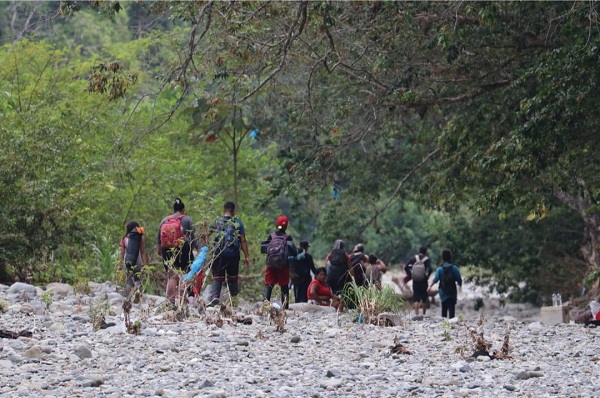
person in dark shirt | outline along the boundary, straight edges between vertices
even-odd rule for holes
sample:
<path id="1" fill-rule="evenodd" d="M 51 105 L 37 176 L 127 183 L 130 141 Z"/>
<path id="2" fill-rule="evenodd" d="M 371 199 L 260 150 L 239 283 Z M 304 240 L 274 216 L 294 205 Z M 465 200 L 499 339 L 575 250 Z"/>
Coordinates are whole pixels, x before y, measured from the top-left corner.
<path id="1" fill-rule="evenodd" d="M 218 219 L 215 225 L 209 227 L 214 236 L 215 243 L 213 255 L 214 257 L 213 265 L 211 269 L 212 274 L 211 297 L 210 305 L 218 305 L 223 283 L 226 281 L 231 297 L 235 297 L 239 292 L 238 278 L 240 258 L 240 252 L 244 252 L 244 266 L 249 269 L 249 254 L 248 247 L 245 235 L 245 227 L 241 220 L 235 216 L 235 204 L 232 202 L 225 202 L 223 210 L 223 216 Z"/>
<path id="2" fill-rule="evenodd" d="M 419 248 L 419 253 L 410 260 L 408 262 L 405 267 L 406 276 L 412 277 L 413 267 L 417 261 L 417 259 L 424 260 L 423 262 L 425 267 L 424 278 L 423 280 L 415 280 L 413 277 L 413 295 L 415 315 L 419 315 L 419 308 L 422 308 L 423 314 L 425 316 L 429 298 L 428 289 L 428 281 L 430 276 L 433 272 L 431 264 L 431 260 L 427 257 L 427 247 L 423 246 Z"/>
<path id="3" fill-rule="evenodd" d="M 308 286 L 312 280 L 311 271 L 313 275 L 316 275 L 316 270 L 312 256 L 308 253 L 308 249 L 310 246 L 308 241 L 304 240 L 300 242 L 297 258 L 290 261 L 290 280 L 293 286 L 294 292 L 294 298 L 296 303 L 303 303 L 308 301 L 307 294 Z"/>
<path id="4" fill-rule="evenodd" d="M 297 257 L 297 249 L 291 236 L 286 233 L 289 221 L 287 216 L 283 215 L 276 219 L 276 231 L 269 235 L 266 240 L 261 243 L 261 253 L 267 254 L 264 281 L 265 285 L 264 290 L 264 299 L 270 301 L 273 288 L 276 284 L 280 286 L 284 308 L 288 309 L 289 303 L 289 280 L 290 276 L 289 259 Z M 287 258 L 284 265 L 279 267 L 275 267 L 269 264 L 269 258 L 268 249 L 272 240 L 276 237 L 282 237 L 285 236 L 286 242 L 286 254 Z"/>

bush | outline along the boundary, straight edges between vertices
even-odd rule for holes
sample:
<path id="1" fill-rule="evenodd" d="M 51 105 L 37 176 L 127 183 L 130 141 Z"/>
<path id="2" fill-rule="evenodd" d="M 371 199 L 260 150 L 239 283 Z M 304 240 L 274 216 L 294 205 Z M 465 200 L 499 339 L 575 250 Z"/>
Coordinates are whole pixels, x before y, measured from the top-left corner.
<path id="1" fill-rule="evenodd" d="M 367 288 L 357 285 L 354 281 L 345 286 L 342 293 L 342 297 L 348 308 L 356 309 L 361 316 L 364 323 L 369 323 L 376 324 L 379 314 L 387 312 L 396 313 L 407 310 L 407 304 L 404 298 L 396 293 L 391 287 L 385 287 L 379 290 L 373 285 Z"/>

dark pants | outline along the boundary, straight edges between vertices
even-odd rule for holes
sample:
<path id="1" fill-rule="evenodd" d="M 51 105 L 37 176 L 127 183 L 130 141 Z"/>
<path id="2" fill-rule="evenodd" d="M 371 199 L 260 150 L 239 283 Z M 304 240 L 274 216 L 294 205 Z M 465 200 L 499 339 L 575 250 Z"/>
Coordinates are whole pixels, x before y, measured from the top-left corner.
<path id="1" fill-rule="evenodd" d="M 191 251 L 191 247 L 187 241 L 179 248 L 167 249 L 165 248 L 161 249 L 162 257 L 165 269 L 165 271 L 169 271 L 169 267 L 172 266 L 173 268 L 187 272 L 189 270 L 190 264 L 194 259 Z"/>
<path id="2" fill-rule="evenodd" d="M 213 280 L 211 292 L 211 298 L 220 298 L 222 285 L 226 280 L 231 297 L 235 297 L 239 292 L 238 281 L 240 257 L 239 254 L 231 256 L 222 255 L 218 256 L 213 264 L 211 269 Z"/>
<path id="3" fill-rule="evenodd" d="M 126 283 L 125 296 L 128 297 L 131 292 L 132 288 L 139 288 L 141 285 L 140 275 L 142 270 L 142 265 L 138 265 L 128 262 L 125 264 L 126 278 Z"/>
<path id="4" fill-rule="evenodd" d="M 300 281 L 298 282 L 293 282 L 293 286 L 294 292 L 295 303 L 303 303 L 308 302 L 307 292 L 310 281 Z"/>
<path id="5" fill-rule="evenodd" d="M 449 298 L 442 302 L 442 317 L 454 318 L 455 314 L 456 298 Z"/>
<path id="6" fill-rule="evenodd" d="M 167 282 L 166 291 L 166 296 L 171 303 L 175 303 L 178 295 L 179 285 L 179 275 L 176 273 L 168 274 L 171 268 L 185 272 L 189 270 L 191 262 L 194 260 L 190 244 L 186 241 L 180 248 L 168 249 L 163 248 L 161 251 L 164 267 L 169 279 Z M 193 296 L 193 292 L 192 289 L 188 289 L 187 294 L 189 296 Z"/>

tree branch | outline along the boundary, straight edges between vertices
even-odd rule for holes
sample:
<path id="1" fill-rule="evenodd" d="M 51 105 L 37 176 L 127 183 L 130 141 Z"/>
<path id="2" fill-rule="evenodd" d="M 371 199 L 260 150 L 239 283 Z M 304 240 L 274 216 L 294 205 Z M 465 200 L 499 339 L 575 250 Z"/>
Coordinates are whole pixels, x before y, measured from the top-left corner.
<path id="1" fill-rule="evenodd" d="M 278 66 L 253 89 L 241 98 L 239 102 L 243 102 L 252 96 L 257 92 L 277 74 L 281 71 L 285 63 L 290 46 L 293 42 L 303 31 L 307 21 L 307 1 L 302 1 L 299 6 L 299 7 L 296 19 L 288 31 L 287 37 L 282 49 L 282 52 Z M 296 30 L 297 25 L 298 27 L 297 33 Z"/>
<path id="2" fill-rule="evenodd" d="M 433 156 L 439 152 L 439 149 L 436 149 L 430 153 L 417 165 L 400 180 L 396 188 L 387 202 L 382 208 L 376 211 L 372 218 L 362 225 L 358 230 L 359 235 L 363 233 L 365 229 L 379 217 L 382 213 L 386 211 L 389 207 L 396 199 L 404 183 L 417 171 Z"/>

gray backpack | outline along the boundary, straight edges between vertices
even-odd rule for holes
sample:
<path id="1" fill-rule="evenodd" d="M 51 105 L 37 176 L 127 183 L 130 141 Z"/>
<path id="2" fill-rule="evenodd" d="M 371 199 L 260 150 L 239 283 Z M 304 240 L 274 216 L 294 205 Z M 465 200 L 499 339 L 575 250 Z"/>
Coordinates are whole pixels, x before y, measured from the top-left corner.
<path id="1" fill-rule="evenodd" d="M 418 282 L 422 282 L 427 280 L 427 275 L 425 263 L 428 259 L 427 255 L 421 258 L 417 254 L 415 257 L 416 260 L 412 267 L 412 273 L 411 271 L 413 281 Z"/>

